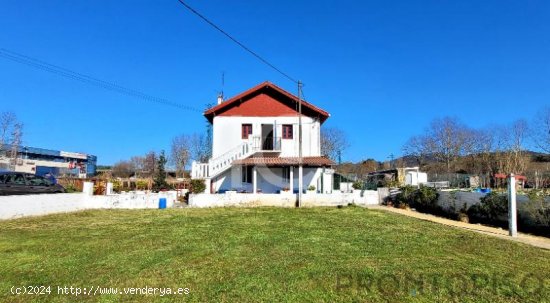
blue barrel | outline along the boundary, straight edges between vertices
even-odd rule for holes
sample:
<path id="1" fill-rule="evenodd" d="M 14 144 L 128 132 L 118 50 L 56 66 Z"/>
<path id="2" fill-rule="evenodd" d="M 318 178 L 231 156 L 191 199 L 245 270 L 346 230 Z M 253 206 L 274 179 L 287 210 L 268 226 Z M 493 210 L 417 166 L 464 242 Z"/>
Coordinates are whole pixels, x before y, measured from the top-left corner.
<path id="1" fill-rule="evenodd" d="M 159 201 L 159 209 L 165 209 L 167 206 L 167 202 L 166 198 L 160 198 Z"/>

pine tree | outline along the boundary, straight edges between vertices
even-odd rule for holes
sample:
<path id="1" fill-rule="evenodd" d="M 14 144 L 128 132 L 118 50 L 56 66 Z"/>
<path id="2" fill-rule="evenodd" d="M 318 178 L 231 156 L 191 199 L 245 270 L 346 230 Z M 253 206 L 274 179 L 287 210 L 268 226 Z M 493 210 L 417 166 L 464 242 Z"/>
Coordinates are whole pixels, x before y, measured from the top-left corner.
<path id="1" fill-rule="evenodd" d="M 157 161 L 157 169 L 155 173 L 153 189 L 154 191 L 158 191 L 164 189 L 169 189 L 169 185 L 166 181 L 166 175 L 165 166 L 167 162 L 167 159 L 166 159 L 164 150 L 162 150 Z"/>

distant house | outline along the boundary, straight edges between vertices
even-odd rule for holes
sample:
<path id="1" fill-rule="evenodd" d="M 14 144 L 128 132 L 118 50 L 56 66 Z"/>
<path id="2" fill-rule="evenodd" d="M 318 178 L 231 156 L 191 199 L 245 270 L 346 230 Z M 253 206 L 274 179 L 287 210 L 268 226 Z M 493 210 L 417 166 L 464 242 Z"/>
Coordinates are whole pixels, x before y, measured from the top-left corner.
<path id="1" fill-rule="evenodd" d="M 299 134 L 298 97 L 269 82 L 265 82 L 225 101 L 219 98 L 217 105 L 205 111 L 204 115 L 213 126 L 212 158 L 206 163 L 192 162 L 192 178 L 201 178 L 207 181 L 207 190 L 213 193 L 228 191 L 274 193 L 284 190 L 298 192 L 298 169 L 300 165 L 299 150 Z M 302 101 L 302 147 L 303 189 L 314 187 L 316 191 L 324 193 L 332 192 L 333 176 L 332 161 L 321 155 L 320 142 L 320 127 L 330 115 L 325 111 L 306 101 Z"/>

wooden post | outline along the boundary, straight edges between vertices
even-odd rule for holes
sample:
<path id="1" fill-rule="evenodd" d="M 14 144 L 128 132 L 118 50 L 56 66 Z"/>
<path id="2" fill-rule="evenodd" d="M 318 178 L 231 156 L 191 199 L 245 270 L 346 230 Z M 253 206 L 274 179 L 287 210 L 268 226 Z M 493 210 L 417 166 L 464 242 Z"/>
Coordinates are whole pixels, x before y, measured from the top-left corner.
<path id="1" fill-rule="evenodd" d="M 517 237 L 517 220 L 516 197 L 515 177 L 514 174 L 510 174 L 508 181 L 508 204 L 509 208 L 508 212 L 509 230 L 509 235 L 513 237 Z"/>

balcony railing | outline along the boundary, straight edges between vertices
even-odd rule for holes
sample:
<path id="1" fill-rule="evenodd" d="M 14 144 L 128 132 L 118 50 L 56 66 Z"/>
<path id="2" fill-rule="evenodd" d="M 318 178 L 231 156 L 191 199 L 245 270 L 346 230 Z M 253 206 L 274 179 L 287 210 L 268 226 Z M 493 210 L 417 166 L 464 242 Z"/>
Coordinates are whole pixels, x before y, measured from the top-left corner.
<path id="1" fill-rule="evenodd" d="M 281 150 L 281 137 L 268 137 L 254 136 L 252 142 L 252 146 L 254 151 L 259 152 L 280 152 Z"/>

